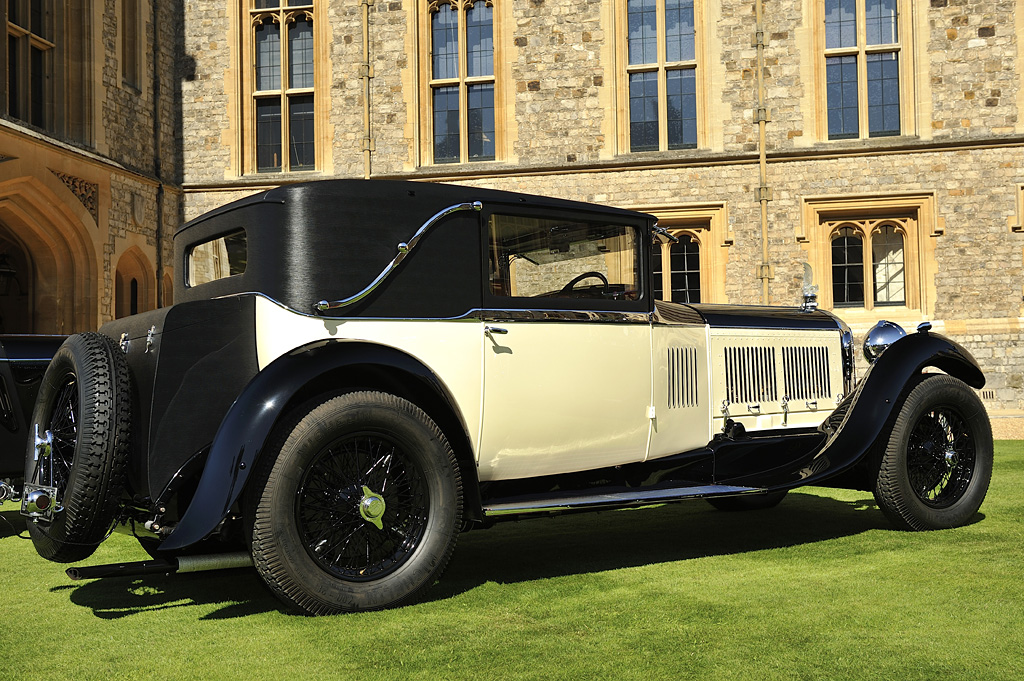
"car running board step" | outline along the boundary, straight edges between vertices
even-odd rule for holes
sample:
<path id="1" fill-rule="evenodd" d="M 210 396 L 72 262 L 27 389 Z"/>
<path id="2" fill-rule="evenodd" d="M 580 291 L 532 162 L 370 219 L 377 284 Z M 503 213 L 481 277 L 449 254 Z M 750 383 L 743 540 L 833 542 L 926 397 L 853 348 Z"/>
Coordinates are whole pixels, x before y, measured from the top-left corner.
<path id="1" fill-rule="evenodd" d="M 483 510 L 486 517 L 540 513 L 547 513 L 608 507 L 621 507 L 638 506 L 697 498 L 744 495 L 766 493 L 764 489 L 747 487 L 720 485 L 704 485 L 695 487 L 644 489 L 575 494 L 571 492 L 562 492 L 544 496 L 535 495 L 516 499 L 497 500 L 483 503 Z"/>

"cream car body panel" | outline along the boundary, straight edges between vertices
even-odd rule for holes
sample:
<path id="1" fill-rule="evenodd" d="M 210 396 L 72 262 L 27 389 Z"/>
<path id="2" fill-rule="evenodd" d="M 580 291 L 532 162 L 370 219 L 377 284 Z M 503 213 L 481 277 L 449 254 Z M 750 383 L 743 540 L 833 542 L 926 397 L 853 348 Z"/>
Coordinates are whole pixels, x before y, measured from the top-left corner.
<path id="1" fill-rule="evenodd" d="M 260 295 L 257 299 L 256 316 L 258 361 L 261 370 L 278 357 L 296 348 L 321 340 L 350 340 L 370 342 L 397 349 L 417 359 L 432 370 L 445 385 L 460 407 L 474 451 L 479 451 L 478 442 L 482 377 L 481 366 L 481 351 L 484 337 L 482 322 L 475 320 L 378 320 L 315 317 L 297 314 Z"/>
<path id="2" fill-rule="evenodd" d="M 708 326 L 695 324 L 686 326 L 670 325 L 653 327 L 653 361 L 654 411 L 650 448 L 648 458 L 654 459 L 704 447 L 712 437 L 709 409 L 711 389 L 708 371 Z"/>
<path id="3" fill-rule="evenodd" d="M 481 481 L 531 477 L 598 468 L 645 460 L 650 424 L 648 416 L 651 396 L 650 324 L 512 322 L 491 324 L 507 333 L 489 333 L 484 352 L 483 425 L 478 473 Z"/>
<path id="4" fill-rule="evenodd" d="M 712 404 L 711 413 L 714 433 L 721 431 L 729 418 L 749 431 L 765 430 L 790 427 L 816 427 L 833 411 L 843 397 L 842 353 L 839 334 L 833 331 L 806 331 L 755 329 L 711 329 L 709 337 L 711 358 Z"/>

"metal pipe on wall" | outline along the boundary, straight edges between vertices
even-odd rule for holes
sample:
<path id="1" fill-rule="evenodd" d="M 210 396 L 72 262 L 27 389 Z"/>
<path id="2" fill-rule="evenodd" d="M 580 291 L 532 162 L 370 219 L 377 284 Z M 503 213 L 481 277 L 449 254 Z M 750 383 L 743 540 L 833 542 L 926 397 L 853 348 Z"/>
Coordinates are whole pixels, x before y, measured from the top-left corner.
<path id="1" fill-rule="evenodd" d="M 771 303 L 769 285 L 773 273 L 769 258 L 768 231 L 768 203 L 771 199 L 771 192 L 767 179 L 766 140 L 766 127 L 768 116 L 765 100 L 764 70 L 765 66 L 764 50 L 765 46 L 763 15 L 763 0 L 755 0 L 756 23 L 755 44 L 757 52 L 756 66 L 757 74 L 758 103 L 755 117 L 758 124 L 759 174 L 760 182 L 757 193 L 760 209 L 762 257 L 759 269 L 759 277 L 762 282 L 761 303 L 767 305 Z"/>
<path id="2" fill-rule="evenodd" d="M 370 7 L 374 4 L 374 0 L 362 0 L 361 5 L 362 13 L 363 59 L 361 69 L 361 77 L 363 84 L 363 121 L 364 125 L 363 138 L 364 179 L 370 179 L 372 171 L 372 154 L 374 150 L 374 143 L 371 133 L 370 102 L 371 90 L 370 80 L 373 75 L 370 60 L 370 30 L 369 26 L 370 18 Z"/>

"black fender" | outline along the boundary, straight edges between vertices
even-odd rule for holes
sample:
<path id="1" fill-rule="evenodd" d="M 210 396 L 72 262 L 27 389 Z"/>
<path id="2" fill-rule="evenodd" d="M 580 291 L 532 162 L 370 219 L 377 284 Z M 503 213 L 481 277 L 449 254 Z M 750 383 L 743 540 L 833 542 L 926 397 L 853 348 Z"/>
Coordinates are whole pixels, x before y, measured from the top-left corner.
<path id="1" fill-rule="evenodd" d="M 843 471 L 860 461 L 872 448 L 902 402 L 915 376 L 920 376 L 925 368 L 936 368 L 976 389 L 984 387 L 986 380 L 980 365 L 967 349 L 949 338 L 928 332 L 919 332 L 899 339 L 883 351 L 869 368 L 864 378 L 851 396 L 851 403 L 836 426 L 838 418 L 825 420 L 821 428 L 829 437 L 817 458 L 835 461 L 830 468 L 833 474 Z M 820 478 L 829 476 L 819 474 L 808 480 L 808 484 Z"/>
<path id="2" fill-rule="evenodd" d="M 729 484 L 746 485 L 776 490 L 811 484 L 829 485 L 827 481 L 849 470 L 870 453 L 914 381 L 927 367 L 934 367 L 978 389 L 984 386 L 986 377 L 970 352 L 954 341 L 939 334 L 920 332 L 899 338 L 881 353 L 851 393 L 819 427 L 820 438 L 812 448 L 790 459 L 788 463 L 756 474 L 740 474 L 723 481 Z"/>
<path id="3" fill-rule="evenodd" d="M 241 495 L 250 473 L 259 459 L 275 427 L 307 386 L 333 372 L 357 366 L 387 367 L 417 379 L 445 403 L 462 428 L 461 435 L 466 436 L 465 422 L 451 393 L 439 378 L 420 361 L 394 348 L 359 341 L 325 340 L 295 349 L 276 359 L 255 376 L 231 405 L 215 436 L 194 496 L 174 530 L 158 547 L 158 551 L 178 550 L 200 541 L 210 534 L 227 515 Z"/>

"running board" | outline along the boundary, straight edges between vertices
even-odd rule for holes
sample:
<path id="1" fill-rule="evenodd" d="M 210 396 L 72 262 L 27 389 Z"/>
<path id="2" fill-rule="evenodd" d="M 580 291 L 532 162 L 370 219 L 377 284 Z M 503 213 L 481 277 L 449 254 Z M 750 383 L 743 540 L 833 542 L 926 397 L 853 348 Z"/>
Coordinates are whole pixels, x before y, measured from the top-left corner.
<path id="1" fill-rule="evenodd" d="M 696 498 L 743 495 L 765 493 L 763 489 L 757 488 L 721 485 L 705 485 L 693 487 L 648 489 L 639 488 L 625 491 L 606 492 L 595 494 L 574 494 L 570 492 L 555 493 L 550 496 L 541 496 L 535 495 L 512 500 L 489 502 L 484 503 L 483 510 L 486 517 L 594 509 L 605 507 L 620 507 L 637 506 Z"/>

